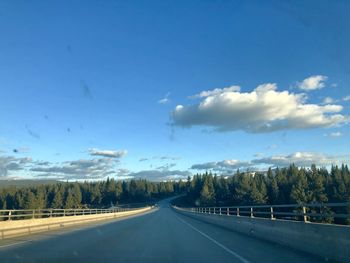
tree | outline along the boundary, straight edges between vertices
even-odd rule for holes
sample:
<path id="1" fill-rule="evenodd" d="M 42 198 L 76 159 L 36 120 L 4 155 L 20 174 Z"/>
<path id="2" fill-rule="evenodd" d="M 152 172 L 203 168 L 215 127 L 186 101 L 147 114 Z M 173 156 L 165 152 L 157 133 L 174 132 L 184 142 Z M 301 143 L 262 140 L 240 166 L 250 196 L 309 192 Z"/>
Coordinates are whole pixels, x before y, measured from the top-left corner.
<path id="1" fill-rule="evenodd" d="M 306 175 L 304 169 L 300 169 L 297 175 L 296 176 L 294 186 L 293 184 L 290 196 L 290 197 L 292 201 L 300 204 L 305 203 L 309 202 L 307 201 L 309 200 L 307 190 L 308 192 L 308 184 Z"/>
<path id="2" fill-rule="evenodd" d="M 63 207 L 63 198 L 62 194 L 60 190 L 58 190 L 54 192 L 54 195 L 52 203 L 51 208 L 58 209 L 59 209 Z"/>
<path id="3" fill-rule="evenodd" d="M 267 172 L 267 188 L 268 200 L 270 204 L 278 204 L 279 191 L 279 187 L 278 186 L 277 181 L 274 175 L 273 175 L 271 167 L 270 167 Z"/>
<path id="4" fill-rule="evenodd" d="M 200 202 L 201 206 L 211 206 L 215 205 L 215 192 L 213 183 L 213 179 L 211 175 L 210 175 L 205 176 L 205 177 L 201 192 L 200 193 Z"/>
<path id="5" fill-rule="evenodd" d="M 72 193 L 69 191 L 66 196 L 65 203 L 65 204 L 64 208 L 68 209 L 75 208 L 75 199 Z"/>
<path id="6" fill-rule="evenodd" d="M 25 193 L 24 197 L 23 208 L 26 209 L 37 209 L 37 201 L 35 196 L 33 192 L 29 190 L 28 189 Z"/>

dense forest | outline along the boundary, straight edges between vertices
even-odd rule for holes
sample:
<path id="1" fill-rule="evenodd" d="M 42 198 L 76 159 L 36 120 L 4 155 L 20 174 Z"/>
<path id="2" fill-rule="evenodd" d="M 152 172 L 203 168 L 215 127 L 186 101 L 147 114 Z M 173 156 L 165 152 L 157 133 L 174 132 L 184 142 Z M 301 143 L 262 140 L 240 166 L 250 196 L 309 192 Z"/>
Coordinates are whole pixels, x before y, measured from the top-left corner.
<path id="1" fill-rule="evenodd" d="M 350 202 L 350 173 L 347 165 L 337 166 L 333 166 L 329 172 L 326 168 L 318 168 L 313 164 L 310 169 L 303 168 L 299 168 L 294 165 L 284 168 L 270 169 L 265 173 L 253 173 L 237 171 L 235 175 L 227 178 L 206 173 L 202 175 L 195 175 L 189 185 L 187 195 L 187 201 L 192 205 L 202 206 L 245 205 L 274 204 L 284 204 L 305 203 L 320 202 L 324 203 L 329 202 Z"/>
<path id="2" fill-rule="evenodd" d="M 17 188 L 13 186 L 0 189 L 0 209 L 28 209 L 51 208 L 101 208 L 128 203 L 147 202 L 154 201 L 167 197 L 181 194 L 185 194 L 181 201 L 181 205 L 194 206 L 224 206 L 247 205 L 274 204 L 321 203 L 350 202 L 350 172 L 346 165 L 331 167 L 330 172 L 325 168 L 317 168 L 314 164 L 309 169 L 299 168 L 294 165 L 284 168 L 269 169 L 266 173 L 254 173 L 237 171 L 235 175 L 226 177 L 214 175 L 210 173 L 198 174 L 184 181 L 172 182 L 150 182 L 143 179 L 124 181 L 117 181 L 113 179 L 107 179 L 106 181 L 78 183 L 60 182 L 52 184 L 37 185 Z"/>
<path id="3" fill-rule="evenodd" d="M 226 177 L 218 176 L 207 173 L 200 175 L 195 175 L 188 185 L 187 194 L 181 201 L 181 205 L 196 206 L 232 206 L 249 205 L 278 204 L 327 203 L 350 202 L 350 173 L 347 165 L 337 166 L 332 166 L 329 172 L 326 168 L 318 168 L 313 164 L 310 169 L 303 168 L 299 168 L 294 165 L 284 168 L 270 169 L 265 173 L 253 173 L 237 171 L 234 176 Z M 349 208 L 339 208 L 337 212 L 342 213 L 350 213 Z M 327 218 L 328 223 L 334 220 L 332 218 Z"/>
<path id="4" fill-rule="evenodd" d="M 114 205 L 118 205 L 128 203 L 151 202 L 163 198 L 184 192 L 185 183 L 179 182 L 150 182 L 142 179 L 125 181 L 117 181 L 108 178 L 106 181 L 78 183 L 60 182 L 53 184 L 46 184 L 27 187 L 15 187 L 13 186 L 0 189 L 0 209 L 29 209 L 52 208 L 105 208 Z"/>

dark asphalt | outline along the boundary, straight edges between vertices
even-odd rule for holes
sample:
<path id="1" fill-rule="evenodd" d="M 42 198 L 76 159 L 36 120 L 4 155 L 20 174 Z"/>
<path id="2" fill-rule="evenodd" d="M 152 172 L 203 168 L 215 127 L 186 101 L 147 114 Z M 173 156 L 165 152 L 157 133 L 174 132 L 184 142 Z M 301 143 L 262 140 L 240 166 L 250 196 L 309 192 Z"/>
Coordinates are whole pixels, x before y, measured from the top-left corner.
<path id="1" fill-rule="evenodd" d="M 297 252 L 281 246 L 244 236 L 216 226 L 212 225 L 178 214 L 169 207 L 168 203 L 165 201 L 159 204 L 159 210 L 144 215 L 97 225 L 71 232 L 56 232 L 50 233 L 45 236 L 34 237 L 29 241 L 19 244 L 11 244 L 11 242 L 6 245 L 0 244 L 0 262 L 116 262 L 241 262 L 281 262 L 285 263 L 306 262 L 320 262 L 320 260 L 305 254 Z"/>

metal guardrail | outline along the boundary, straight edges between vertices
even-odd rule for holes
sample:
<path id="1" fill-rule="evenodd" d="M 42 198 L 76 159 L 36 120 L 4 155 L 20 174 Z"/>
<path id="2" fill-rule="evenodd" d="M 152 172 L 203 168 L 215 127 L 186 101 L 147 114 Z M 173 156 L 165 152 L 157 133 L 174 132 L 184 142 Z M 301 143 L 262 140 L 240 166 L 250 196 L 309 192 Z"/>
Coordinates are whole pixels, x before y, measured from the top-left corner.
<path id="1" fill-rule="evenodd" d="M 16 210 L 0 210 L 0 221 L 15 220 L 42 218 L 61 217 L 68 216 L 89 215 L 100 214 L 115 213 L 119 212 L 130 211 L 140 209 L 138 208 L 128 208 L 116 207 L 118 208 L 104 209 L 38 209 Z"/>
<path id="2" fill-rule="evenodd" d="M 350 203 L 314 203 L 310 204 L 299 204 L 277 205 L 264 205 L 242 206 L 216 207 L 199 207 L 181 208 L 181 209 L 197 213 L 221 215 L 232 216 L 245 216 L 253 218 L 256 217 L 262 217 L 269 218 L 272 220 L 276 219 L 295 220 L 310 222 L 312 218 L 324 219 L 331 218 L 350 219 Z M 340 213 L 336 211 L 342 210 Z"/>

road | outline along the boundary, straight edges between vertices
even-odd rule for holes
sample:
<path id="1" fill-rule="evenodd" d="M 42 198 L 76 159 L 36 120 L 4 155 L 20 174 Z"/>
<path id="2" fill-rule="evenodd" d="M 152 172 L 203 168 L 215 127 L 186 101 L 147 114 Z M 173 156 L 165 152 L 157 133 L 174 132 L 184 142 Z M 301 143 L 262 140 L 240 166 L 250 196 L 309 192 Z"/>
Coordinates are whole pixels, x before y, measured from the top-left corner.
<path id="1" fill-rule="evenodd" d="M 177 213 L 170 208 L 168 202 L 164 201 L 159 204 L 159 210 L 131 218 L 115 220 L 74 231 L 58 231 L 10 241 L 5 244 L 0 244 L 0 262 L 129 262 L 236 262 L 240 263 L 259 262 L 320 262 L 320 259 L 271 243 L 259 240 L 233 232 L 223 228 L 196 220 Z"/>

